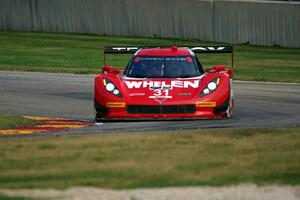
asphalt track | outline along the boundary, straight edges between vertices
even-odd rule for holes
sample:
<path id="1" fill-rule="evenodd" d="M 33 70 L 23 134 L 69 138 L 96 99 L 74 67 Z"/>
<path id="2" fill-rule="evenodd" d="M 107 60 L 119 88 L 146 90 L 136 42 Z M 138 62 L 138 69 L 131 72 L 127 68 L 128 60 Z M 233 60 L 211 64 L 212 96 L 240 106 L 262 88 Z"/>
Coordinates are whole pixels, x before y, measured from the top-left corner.
<path id="1" fill-rule="evenodd" d="M 195 129 L 208 128 L 243 127 L 300 127 L 300 84 L 263 83 L 255 82 L 244 82 L 234 81 L 235 105 L 234 113 L 232 119 L 210 120 L 146 121 L 122 122 L 106 122 L 99 125 L 85 128 L 68 130 L 63 132 L 64 134 L 75 133 L 105 133 L 120 132 L 143 131 L 168 130 Z M 88 121 L 94 120 L 93 101 L 93 79 L 95 75 L 60 74 L 48 73 L 22 72 L 16 72 L 0 71 L 0 113 L 46 117 L 67 118 Z"/>

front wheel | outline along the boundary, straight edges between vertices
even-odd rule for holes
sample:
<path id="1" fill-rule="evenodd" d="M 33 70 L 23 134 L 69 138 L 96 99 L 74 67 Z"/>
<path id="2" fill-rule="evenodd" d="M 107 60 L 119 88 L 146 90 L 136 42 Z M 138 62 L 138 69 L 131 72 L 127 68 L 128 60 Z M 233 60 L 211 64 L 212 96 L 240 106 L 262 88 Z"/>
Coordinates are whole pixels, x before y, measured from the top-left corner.
<path id="1" fill-rule="evenodd" d="M 234 96 L 232 86 L 232 79 L 230 79 L 230 91 L 229 104 L 228 109 L 226 111 L 227 117 L 230 118 L 232 117 L 232 112 L 234 105 Z"/>

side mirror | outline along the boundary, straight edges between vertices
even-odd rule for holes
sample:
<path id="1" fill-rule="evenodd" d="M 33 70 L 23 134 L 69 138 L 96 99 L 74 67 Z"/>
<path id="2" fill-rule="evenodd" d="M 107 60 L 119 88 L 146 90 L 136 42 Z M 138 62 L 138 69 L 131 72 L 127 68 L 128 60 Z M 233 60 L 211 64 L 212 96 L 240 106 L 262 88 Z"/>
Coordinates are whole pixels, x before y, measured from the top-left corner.
<path id="1" fill-rule="evenodd" d="M 216 65 L 218 66 L 215 66 L 211 69 L 216 72 L 220 72 L 228 74 L 230 78 L 233 78 L 233 73 L 232 69 L 226 68 L 227 67 L 220 65 Z"/>
<path id="2" fill-rule="evenodd" d="M 225 71 L 225 66 L 219 65 L 217 65 L 213 67 L 214 70 L 218 72 L 223 71 Z"/>
<path id="3" fill-rule="evenodd" d="M 102 69 L 102 73 L 107 74 L 116 74 L 114 75 L 120 74 L 121 70 L 116 69 L 111 66 L 103 66 Z"/>

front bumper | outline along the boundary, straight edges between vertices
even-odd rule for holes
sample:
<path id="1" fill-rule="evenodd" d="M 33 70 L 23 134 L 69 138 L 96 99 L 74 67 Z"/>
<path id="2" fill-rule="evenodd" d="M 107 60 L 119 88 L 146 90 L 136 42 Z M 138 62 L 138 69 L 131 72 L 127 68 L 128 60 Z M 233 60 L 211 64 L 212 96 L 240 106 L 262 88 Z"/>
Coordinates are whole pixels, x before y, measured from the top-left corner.
<path id="1" fill-rule="evenodd" d="M 100 104 L 95 100 L 96 119 L 97 121 L 104 120 L 131 120 L 129 119 L 138 120 L 161 119 L 194 119 L 219 118 L 227 116 L 226 111 L 229 104 L 227 99 L 222 105 L 216 106 L 197 106 L 197 104 L 175 105 L 127 105 L 120 107 L 107 107 Z"/>

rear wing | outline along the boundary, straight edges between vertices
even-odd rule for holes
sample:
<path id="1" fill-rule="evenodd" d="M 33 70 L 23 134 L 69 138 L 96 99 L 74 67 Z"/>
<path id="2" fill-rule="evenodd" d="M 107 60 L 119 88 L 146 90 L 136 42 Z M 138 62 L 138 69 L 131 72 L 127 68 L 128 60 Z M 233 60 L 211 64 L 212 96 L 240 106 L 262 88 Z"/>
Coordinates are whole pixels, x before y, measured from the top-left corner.
<path id="1" fill-rule="evenodd" d="M 233 60 L 234 53 L 234 49 L 233 45 L 224 45 L 220 46 L 177 46 L 180 47 L 188 48 L 191 50 L 195 53 L 231 53 L 231 63 L 233 69 L 234 63 L 234 58 Z M 105 56 L 107 54 L 133 54 L 142 48 L 170 48 L 170 46 L 105 46 L 104 49 L 104 66 L 106 61 Z"/>

